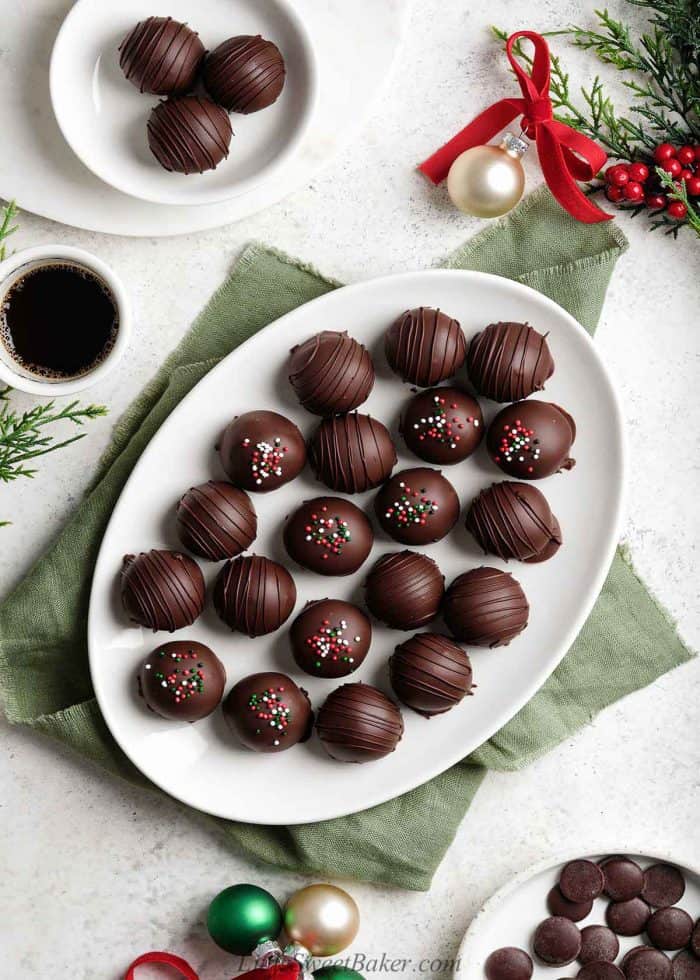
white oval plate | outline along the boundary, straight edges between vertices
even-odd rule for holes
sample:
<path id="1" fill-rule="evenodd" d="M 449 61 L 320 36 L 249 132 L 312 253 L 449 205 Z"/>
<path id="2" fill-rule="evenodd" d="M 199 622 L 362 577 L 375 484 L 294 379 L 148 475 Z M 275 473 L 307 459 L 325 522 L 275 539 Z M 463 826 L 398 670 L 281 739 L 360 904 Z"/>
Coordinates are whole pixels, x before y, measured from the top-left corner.
<path id="1" fill-rule="evenodd" d="M 318 90 L 316 62 L 311 39 L 302 21 L 287 0 L 200 0 L 194 5 L 188 0 L 122 0 L 117 4 L 105 4 L 99 0 L 78 0 L 64 21 L 53 48 L 50 71 L 50 93 L 56 118 L 68 144 L 87 167 L 110 186 L 146 201 L 174 205 L 203 205 L 230 199 L 277 175 L 298 149 L 311 121 Z M 150 110 L 160 101 L 158 96 L 143 94 L 120 72 L 118 48 L 122 39 L 137 22 L 151 15 L 169 16 L 187 23 L 198 33 L 208 51 L 235 34 L 260 34 L 276 43 L 284 55 L 287 73 L 284 89 L 275 104 L 252 115 L 230 114 L 234 132 L 228 159 L 208 173 L 184 175 L 165 171 L 148 148 L 146 126 Z"/>
<path id="2" fill-rule="evenodd" d="M 157 785 L 185 803 L 218 816 L 266 824 L 288 824 L 322 820 L 361 810 L 406 792 L 454 764 L 497 731 L 538 689 L 571 645 L 595 602 L 613 556 L 620 524 L 623 477 L 623 437 L 621 416 L 613 385 L 587 333 L 563 309 L 534 290 L 497 276 L 454 270 L 432 270 L 377 279 L 339 289 L 292 312 L 252 337 L 211 371 L 170 415 L 134 467 L 105 534 L 94 575 L 89 620 L 90 664 L 95 691 L 108 726 L 125 753 Z M 544 395 L 572 412 L 578 423 L 575 470 L 539 482 L 562 526 L 565 543 L 554 559 L 542 564 L 510 563 L 532 605 L 529 627 L 510 646 L 495 650 L 471 650 L 478 692 L 446 715 L 429 721 L 405 709 L 406 733 L 396 752 L 382 761 L 351 767 L 329 760 L 316 738 L 277 755 L 257 755 L 238 746 L 228 734 L 220 712 L 194 725 L 168 723 L 149 713 L 135 695 L 134 673 L 142 657 L 169 636 L 150 634 L 128 622 L 119 604 L 118 579 L 123 554 L 155 547 L 179 547 L 174 528 L 174 505 L 186 488 L 220 474 L 213 445 L 232 416 L 251 409 L 272 409 L 292 417 L 308 435 L 318 421 L 299 407 L 285 377 L 288 348 L 325 328 L 345 329 L 372 349 L 378 380 L 364 410 L 383 420 L 395 431 L 400 408 L 411 392 L 387 368 L 382 352 L 383 332 L 400 311 L 423 304 L 442 308 L 460 320 L 468 337 L 493 320 L 527 320 L 548 335 L 557 368 Z M 255 496 L 260 532 L 253 550 L 290 564 L 298 589 L 297 613 L 307 600 L 329 596 L 359 600 L 366 571 L 381 554 L 402 548 L 378 530 L 371 557 L 359 572 L 347 578 L 327 578 L 295 568 L 285 554 L 280 536 L 284 518 L 304 499 L 327 492 L 307 471 L 277 492 Z M 230 686 L 245 674 L 279 668 L 302 682 L 317 707 L 338 683 L 301 675 L 288 651 L 287 625 L 273 635 L 252 640 L 226 631 L 210 607 L 195 625 L 177 634 L 207 643 L 224 659 Z M 424 549 L 437 560 L 447 580 L 485 561 L 461 522 L 450 537 Z M 482 447 L 470 460 L 445 470 L 465 506 L 481 488 L 502 477 Z M 375 683 L 387 690 L 386 658 L 407 635 L 376 625 L 371 653 L 352 679 Z M 423 465 L 407 452 L 398 438 L 399 466 Z M 370 509 L 373 492 L 352 499 Z M 218 566 L 202 563 L 210 584 Z M 483 406 L 489 419 L 498 407 L 484 400 Z"/>
<path id="3" fill-rule="evenodd" d="M 502 947 L 513 946 L 526 950 L 532 955 L 532 938 L 537 925 L 549 915 L 546 905 L 547 893 L 557 882 L 562 867 L 569 861 L 584 857 L 597 862 L 607 855 L 626 854 L 645 868 L 651 864 L 659 862 L 676 865 L 685 876 L 686 891 L 678 905 L 687 910 L 694 920 L 700 916 L 700 869 L 692 868 L 668 856 L 643 849 L 614 847 L 594 855 L 583 855 L 581 851 L 566 854 L 554 862 L 551 858 L 517 874 L 489 899 L 472 921 L 461 944 L 454 973 L 455 980 L 485 980 L 484 965 L 490 953 Z M 576 925 L 580 928 L 593 924 L 605 924 L 605 910 L 609 900 L 603 896 L 595 901 L 591 914 Z M 533 955 L 534 971 L 532 980 L 551 980 L 555 975 L 551 966 L 541 965 Z M 622 956 L 631 948 L 644 942 L 644 938 L 619 936 L 620 950 L 616 963 L 620 963 Z M 559 974 L 569 974 L 580 970 L 580 963 L 558 968 Z"/>

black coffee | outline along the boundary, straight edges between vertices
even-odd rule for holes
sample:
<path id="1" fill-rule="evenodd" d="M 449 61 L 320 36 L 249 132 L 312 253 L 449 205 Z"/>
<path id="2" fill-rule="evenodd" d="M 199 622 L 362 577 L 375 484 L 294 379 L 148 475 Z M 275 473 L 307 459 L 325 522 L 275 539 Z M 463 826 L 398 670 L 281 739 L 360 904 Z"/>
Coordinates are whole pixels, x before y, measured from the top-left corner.
<path id="1" fill-rule="evenodd" d="M 69 379 L 85 374 L 102 361 L 112 349 L 118 328 L 118 317 L 114 299 L 105 284 L 90 270 L 73 264 L 56 262 L 28 269 L 10 288 L 5 296 L 0 313 L 0 338 L 12 359 L 26 371 L 44 378 Z"/>

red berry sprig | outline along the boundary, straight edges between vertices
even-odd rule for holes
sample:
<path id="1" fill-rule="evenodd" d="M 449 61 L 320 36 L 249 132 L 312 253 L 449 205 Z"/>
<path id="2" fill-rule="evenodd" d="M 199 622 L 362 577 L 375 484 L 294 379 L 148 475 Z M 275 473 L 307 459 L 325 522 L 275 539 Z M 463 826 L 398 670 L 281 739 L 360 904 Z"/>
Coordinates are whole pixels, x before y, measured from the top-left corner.
<path id="1" fill-rule="evenodd" d="M 687 217 L 688 211 L 686 204 L 679 200 L 670 200 L 662 187 L 651 163 L 636 161 L 627 163 L 616 163 L 605 170 L 606 187 L 605 192 L 609 201 L 616 204 L 629 203 L 642 208 L 646 207 L 657 213 L 664 211 L 672 220 L 681 221 Z M 682 182 L 688 197 L 700 197 L 700 145 L 695 146 L 687 145 L 678 148 L 669 143 L 662 143 L 655 148 L 652 155 L 654 165 L 662 168 L 677 184 Z"/>

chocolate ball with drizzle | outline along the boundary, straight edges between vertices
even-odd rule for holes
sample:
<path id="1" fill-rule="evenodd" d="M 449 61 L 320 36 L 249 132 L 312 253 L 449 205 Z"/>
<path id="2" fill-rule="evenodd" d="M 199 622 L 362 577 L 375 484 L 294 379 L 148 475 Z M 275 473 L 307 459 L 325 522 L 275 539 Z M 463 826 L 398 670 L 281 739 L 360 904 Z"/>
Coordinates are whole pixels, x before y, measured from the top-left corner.
<path id="1" fill-rule="evenodd" d="M 420 714 L 428 718 L 448 711 L 460 702 L 472 690 L 472 670 L 469 658 L 460 645 L 448 638 L 438 634 L 428 632 L 417 634 L 397 647 L 390 660 L 390 678 L 393 689 L 400 701 Z"/>
<path id="2" fill-rule="evenodd" d="M 471 395 L 455 387 L 437 387 L 418 393 L 408 403 L 401 417 L 400 430 L 408 448 L 423 460 L 433 464 L 450 465 L 462 461 L 470 456 L 480 444 L 484 431 L 483 418 L 479 404 Z"/>
<path id="3" fill-rule="evenodd" d="M 131 620 L 154 631 L 161 630 L 171 632 L 192 624 L 202 612 L 205 599 L 205 583 L 201 570 L 193 558 L 179 552 L 155 549 L 148 552 L 124 557 L 121 578 L 121 597 L 124 608 Z"/>
<path id="4" fill-rule="evenodd" d="M 359 683 L 346 683 L 330 694 L 319 711 L 316 728 L 321 742 L 331 757 L 341 762 L 362 763 L 377 760 L 393 752 L 401 739 L 404 728 L 402 715 L 397 705 L 379 690 L 371 685 Z"/>
<path id="5" fill-rule="evenodd" d="M 148 145 L 155 158 L 165 170 L 184 174 L 203 173 L 216 168 L 228 155 L 232 132 L 230 120 L 226 111 L 210 100 L 193 95 L 187 95 L 168 99 L 159 103 L 151 112 L 147 125 Z"/>
<path id="6" fill-rule="evenodd" d="M 541 391 L 554 370 L 554 363 L 545 337 L 526 323 L 500 322 L 489 326 L 472 338 L 467 355 L 467 374 L 478 393 L 499 402 L 511 402 L 526 398 L 535 391 Z"/>
<path id="7" fill-rule="evenodd" d="M 445 621 L 452 635 L 464 642 L 478 646 L 496 647 L 506 645 L 528 626 L 529 604 L 519 583 L 511 574 L 491 567 L 483 566 L 459 575 L 451 584 L 446 592 L 443 607 Z"/>
<path id="8" fill-rule="evenodd" d="M 365 601 L 371 613 L 390 628 L 401 630 L 412 630 L 428 624 L 438 616 L 444 593 L 444 577 L 435 561 L 425 554 L 405 550 L 401 552 L 383 555 L 371 569 L 365 582 Z"/>
<path id="9" fill-rule="evenodd" d="M 262 672 L 246 676 L 233 687 L 223 702 L 223 716 L 231 732 L 248 748 L 254 751 L 266 753 L 281 752 L 309 738 L 313 724 L 313 715 L 307 692 L 301 688 L 288 676 L 278 672 Z"/>
<path id="10" fill-rule="evenodd" d="M 385 337 L 385 352 L 390 368 L 404 380 L 421 387 L 432 386 L 455 375 L 464 362 L 466 355 L 466 340 L 458 321 L 439 310 L 427 307 L 420 307 L 403 312 L 387 330 Z"/>
<path id="11" fill-rule="evenodd" d="M 224 431 L 218 448 L 222 466 L 233 483 L 247 491 L 263 493 L 275 490 L 297 477 L 306 463 L 306 447 L 303 436 L 297 426 L 286 417 L 271 411 L 251 411 L 234 418 Z"/>
<path id="12" fill-rule="evenodd" d="M 157 647 L 143 660 L 138 676 L 138 690 L 150 710 L 166 719 L 192 722 L 208 716 L 216 708 L 222 697 L 226 680 L 225 667 L 210 648 L 201 643 L 190 640 L 168 642 Z"/>
<path id="13" fill-rule="evenodd" d="M 364 346 L 344 332 L 323 331 L 291 349 L 289 365 L 289 381 L 304 408 L 317 415 L 329 415 L 348 412 L 356 408 L 367 399 L 373 387 L 375 379 L 374 367 L 369 353 Z"/>
<path id="14" fill-rule="evenodd" d="M 321 422 L 311 437 L 309 448 L 309 459 L 317 478 L 333 490 L 349 494 L 360 493 L 378 486 L 390 476 L 397 459 L 395 447 L 388 430 L 381 422 L 367 415 L 355 413 L 327 418 Z"/>
<path id="15" fill-rule="evenodd" d="M 206 58 L 203 74 L 204 85 L 213 99 L 227 110 L 247 114 L 258 111 L 274 103 L 282 91 L 285 80 L 285 66 L 283 57 L 276 45 L 260 36 L 241 35 L 229 38 L 217 46 Z"/>
<path id="16" fill-rule="evenodd" d="M 236 556 L 250 547 L 257 534 L 257 516 L 253 505 L 246 492 L 225 481 L 211 481 L 189 489 L 178 502 L 176 524 L 178 534 L 183 545 L 198 556 L 217 562 Z"/>
<path id="17" fill-rule="evenodd" d="M 155 17 L 151 16 L 138 23 L 127 35 L 119 46 L 119 64 L 126 78 L 143 93 L 162 95 L 184 94 L 191 89 L 195 81 L 205 53 L 205 48 L 197 33 L 186 25 L 168 17 Z"/>
<path id="18" fill-rule="evenodd" d="M 363 611 L 350 602 L 336 599 L 324 599 L 308 603 L 291 625 L 290 638 L 293 655 L 298 666 L 308 674 L 325 678 L 339 678 L 350 674 L 363 663 L 371 644 L 372 632 L 370 621 Z"/>
<path id="19" fill-rule="evenodd" d="M 515 482 L 501 482 L 483 490 L 473 501 L 466 518 L 466 526 L 486 553 L 492 553 L 504 560 L 515 559 L 528 562 L 538 562 L 552 557 L 562 542 L 561 530 L 543 494 L 533 485 Z"/>
<path id="20" fill-rule="evenodd" d="M 213 599 L 217 614 L 230 629 L 254 637 L 274 632 L 289 618 L 296 601 L 296 587 L 292 577 L 285 567 L 264 556 L 251 555 L 239 557 L 227 562 L 222 568 L 216 580 Z"/>

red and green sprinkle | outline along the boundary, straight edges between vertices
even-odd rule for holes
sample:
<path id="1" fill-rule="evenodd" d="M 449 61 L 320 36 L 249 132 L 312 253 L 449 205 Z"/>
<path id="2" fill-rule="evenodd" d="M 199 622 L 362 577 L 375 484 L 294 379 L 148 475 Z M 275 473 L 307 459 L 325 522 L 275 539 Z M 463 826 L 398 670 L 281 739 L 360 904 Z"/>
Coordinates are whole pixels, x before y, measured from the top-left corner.
<path id="1" fill-rule="evenodd" d="M 290 723 L 292 712 L 288 705 L 282 696 L 285 690 L 285 686 L 270 687 L 260 692 L 253 693 L 248 697 L 248 709 L 255 714 L 256 719 L 267 727 L 275 729 L 278 735 L 273 742 L 273 746 L 278 746 L 281 738 L 287 733 L 287 729 Z M 262 726 L 256 730 L 256 735 L 261 735 L 263 731 Z"/>
<path id="2" fill-rule="evenodd" d="M 282 445 L 282 441 L 278 436 L 271 441 L 260 441 L 255 444 L 250 459 L 250 469 L 257 485 L 261 485 L 265 480 L 273 476 L 280 477 L 284 474 L 282 464 L 288 450 L 287 446 Z M 242 447 L 248 449 L 253 441 L 247 437 L 242 440 Z"/>
<path id="3" fill-rule="evenodd" d="M 439 508 L 438 503 L 425 495 L 425 490 L 413 490 L 402 480 L 399 484 L 401 492 L 397 500 L 385 510 L 384 518 L 395 521 L 401 527 L 413 524 L 425 525 L 428 518 L 436 513 Z"/>
<path id="4" fill-rule="evenodd" d="M 451 449 L 456 449 L 458 444 L 461 440 L 460 430 L 464 430 L 468 424 L 478 427 L 480 423 L 478 418 L 471 416 L 461 419 L 459 415 L 455 413 L 459 406 L 456 402 L 447 403 L 447 399 L 439 394 L 433 397 L 434 408 L 431 414 L 421 417 L 412 427 L 419 433 L 418 437 L 421 442 L 428 439 L 436 441 L 447 446 Z"/>
<path id="5" fill-rule="evenodd" d="M 337 516 L 331 517 L 326 516 L 328 509 L 325 505 L 318 511 L 311 514 L 309 522 L 305 526 L 305 540 L 321 547 L 323 551 L 322 560 L 327 560 L 332 556 L 341 556 L 344 545 L 352 540 L 348 522 Z"/>
<path id="6" fill-rule="evenodd" d="M 520 419 L 516 419 L 513 424 L 507 423 L 503 425 L 503 434 L 500 440 L 498 452 L 494 458 L 497 463 L 505 462 L 509 463 L 516 462 L 524 463 L 530 461 L 526 471 L 531 473 L 535 470 L 533 464 L 539 460 L 541 451 L 538 441 L 535 437 L 535 430 L 523 425 Z"/>
<path id="7" fill-rule="evenodd" d="M 192 661 L 197 661 L 197 654 L 191 651 L 186 653 L 167 652 L 160 650 L 155 653 L 156 664 L 149 663 L 145 664 L 145 671 L 154 670 L 154 676 L 162 688 L 166 689 L 173 697 L 175 704 L 179 704 L 189 699 L 194 695 L 203 693 L 205 676 L 203 669 L 204 665 L 199 660 L 196 664 L 188 663 Z"/>
<path id="8" fill-rule="evenodd" d="M 314 666 L 318 669 L 322 669 L 323 661 L 329 659 L 334 662 L 341 662 L 349 664 L 354 664 L 353 649 L 350 639 L 346 638 L 345 633 L 348 627 L 347 620 L 341 619 L 337 625 L 332 625 L 329 619 L 324 619 L 318 629 L 306 639 L 306 643 L 315 657 Z M 352 643 L 359 643 L 361 639 L 360 635 L 352 637 Z"/>

